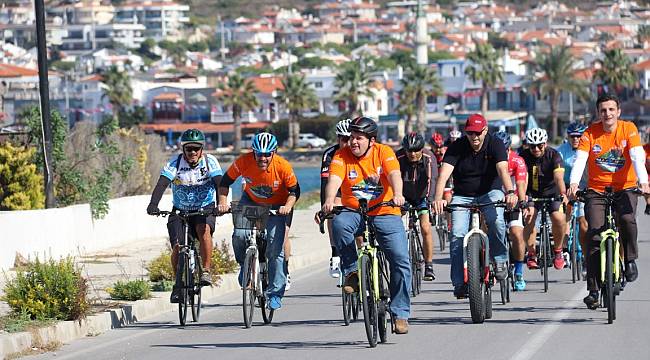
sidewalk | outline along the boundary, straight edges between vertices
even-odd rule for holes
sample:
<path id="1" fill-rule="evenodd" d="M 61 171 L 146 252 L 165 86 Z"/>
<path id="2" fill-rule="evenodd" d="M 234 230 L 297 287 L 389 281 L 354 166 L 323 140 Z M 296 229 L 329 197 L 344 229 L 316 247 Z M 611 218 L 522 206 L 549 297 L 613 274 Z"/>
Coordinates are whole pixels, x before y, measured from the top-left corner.
<path id="1" fill-rule="evenodd" d="M 112 328 L 121 327 L 146 318 L 165 312 L 178 310 L 169 303 L 169 292 L 152 292 L 152 299 L 133 302 L 120 301 L 120 305 L 91 316 L 80 322 L 66 321 L 37 331 L 9 334 L 0 332 L 0 358 L 28 349 L 34 346 L 39 347 L 52 342 L 64 343 L 85 336 L 95 336 Z M 83 273 L 89 280 L 89 298 L 104 306 L 117 303 L 108 296 L 105 290 L 119 280 L 148 279 L 145 266 L 168 247 L 168 239 L 158 238 L 86 254 L 73 254 L 77 262 L 82 268 Z M 292 244 L 292 255 L 290 261 L 290 269 L 294 270 L 327 260 L 330 255 L 329 241 L 326 235 L 320 234 L 318 227 L 313 221 L 313 215 L 318 208 L 317 204 L 309 210 L 299 210 L 295 212 L 290 237 Z M 235 274 L 221 275 L 221 283 L 218 287 L 204 288 L 203 299 L 209 299 L 215 296 L 232 291 L 240 291 Z M 216 231 L 213 237 L 214 243 L 219 246 L 225 240 L 232 252 L 231 243 L 232 223 Z M 5 302 L 0 302 L 0 314 L 5 314 L 10 310 Z M 0 276 L 0 293 L 4 286 L 5 280 L 4 276 Z"/>

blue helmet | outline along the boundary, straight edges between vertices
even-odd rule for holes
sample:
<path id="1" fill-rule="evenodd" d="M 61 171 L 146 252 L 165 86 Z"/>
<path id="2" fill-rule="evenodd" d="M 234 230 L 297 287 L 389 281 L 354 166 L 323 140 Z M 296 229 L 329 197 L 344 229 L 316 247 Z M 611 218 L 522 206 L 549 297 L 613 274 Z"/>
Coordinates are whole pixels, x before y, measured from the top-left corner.
<path id="1" fill-rule="evenodd" d="M 511 145 L 512 141 L 511 139 L 511 135 L 505 131 L 500 131 L 496 133 L 495 132 L 495 137 L 503 142 L 507 150 Z"/>
<path id="2" fill-rule="evenodd" d="M 275 136 L 269 133 L 263 132 L 264 133 L 259 133 L 254 136 L 252 143 L 252 147 L 253 151 L 260 153 L 269 153 L 275 151 L 277 148 L 277 140 Z"/>
<path id="3" fill-rule="evenodd" d="M 574 123 L 569 124 L 566 131 L 568 136 L 569 135 L 580 135 L 580 136 L 586 131 L 587 127 L 587 126 L 581 123 L 576 122 L 572 122 Z"/>

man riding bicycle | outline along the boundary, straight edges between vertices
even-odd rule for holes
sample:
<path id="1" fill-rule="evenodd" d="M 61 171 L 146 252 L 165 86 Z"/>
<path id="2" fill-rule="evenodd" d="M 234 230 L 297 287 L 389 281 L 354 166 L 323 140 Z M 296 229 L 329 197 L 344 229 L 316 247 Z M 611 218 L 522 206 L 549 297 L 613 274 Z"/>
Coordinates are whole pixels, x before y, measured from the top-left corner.
<path id="1" fill-rule="evenodd" d="M 381 202 L 392 200 L 396 207 L 382 206 L 369 213 L 377 235 L 377 239 L 390 264 L 390 310 L 395 318 L 395 333 L 405 335 L 408 331 L 408 319 L 410 315 L 410 295 L 411 273 L 408 246 L 402 221 L 400 207 L 406 202 L 402 193 L 402 180 L 398 161 L 391 147 L 376 143 L 378 127 L 373 119 L 361 116 L 353 120 L 349 127 L 351 134 L 349 146 L 338 151 L 331 162 L 329 179 L 326 189 L 325 201 L 321 211 L 329 214 L 336 204 L 337 192 L 340 188 L 342 205 L 356 210 L 359 206 L 358 198 L 367 199 L 369 208 Z M 341 255 L 341 266 L 345 279 L 343 291 L 351 293 L 358 291 L 359 283 L 357 272 L 357 246 L 354 237 L 364 232 L 361 216 L 358 212 L 343 211 L 333 219 L 333 235 Z"/>
<path id="2" fill-rule="evenodd" d="M 432 202 L 433 198 L 433 190 L 438 173 L 438 166 L 433 154 L 424 148 L 425 142 L 423 137 L 416 133 L 410 133 L 403 138 L 402 144 L 402 148 L 398 150 L 396 154 L 399 162 L 403 186 L 403 193 L 407 202 L 418 209 L 418 215 L 421 232 L 423 239 L 423 252 L 425 263 L 424 280 L 430 281 L 435 280 L 435 276 L 432 263 L 433 259 L 433 250 L 432 229 L 429 217 L 429 206 Z"/>
<path id="3" fill-rule="evenodd" d="M 574 196 L 579 187 L 579 183 L 586 165 L 589 176 L 585 198 L 585 213 L 588 224 L 588 231 L 586 236 L 587 286 L 589 293 L 583 300 L 589 309 L 597 308 L 599 299 L 600 265 L 600 233 L 605 225 L 605 210 L 606 202 L 597 195 L 604 192 L 606 187 L 611 187 L 614 192 L 620 192 L 613 204 L 624 255 L 625 269 L 625 277 L 628 282 L 634 282 L 638 276 L 638 270 L 635 261 L 638 256 L 637 231 L 636 219 L 637 195 L 622 191 L 637 188 L 637 183 L 644 194 L 649 194 L 648 175 L 645 168 L 645 155 L 637 128 L 633 123 L 619 119 L 621 112 L 619 100 L 615 95 L 603 94 L 598 99 L 596 105 L 600 121 L 589 126 L 580 140 L 574 165 L 570 177 L 570 186 L 569 195 Z"/>
<path id="4" fill-rule="evenodd" d="M 473 114 L 468 119 L 465 126 L 466 136 L 453 143 L 447 150 L 437 179 L 434 206 L 436 213 L 442 213 L 447 203 L 443 198 L 445 184 L 452 174 L 454 178 L 454 191 L 451 204 L 487 203 L 503 200 L 504 194 L 502 188 L 506 189 L 506 200 L 508 207 L 513 208 L 517 200 L 508 171 L 508 155 L 502 142 L 489 134 L 486 120 L 481 114 Z M 452 215 L 452 234 L 450 247 L 451 267 L 451 280 L 454 287 L 454 297 L 463 298 L 467 296 L 468 289 L 464 282 L 463 267 L 463 238 L 469 229 L 470 219 L 467 211 L 454 211 Z M 508 256 L 505 243 L 505 225 L 503 208 L 485 207 L 483 211 L 488 228 L 490 252 L 496 264 L 496 278 L 501 281 L 506 278 L 508 270 L 506 265 Z"/>
<path id="5" fill-rule="evenodd" d="M 338 122 L 336 126 L 337 143 L 329 147 L 324 151 L 321 166 L 321 181 L 320 196 L 321 206 L 323 206 L 325 199 L 326 186 L 329 178 L 329 171 L 331 162 L 335 154 L 338 150 L 347 147 L 350 137 L 349 125 L 351 121 L 350 119 L 345 119 Z M 329 273 L 331 277 L 338 278 L 340 270 L 340 258 L 339 253 L 332 235 L 331 225 L 331 221 L 327 220 L 328 235 L 330 239 L 331 251 L 330 266 Z M 336 198 L 336 204 L 340 206 L 340 192 L 338 192 Z"/>
<path id="6" fill-rule="evenodd" d="M 286 284 L 286 275 L 283 268 L 284 262 L 284 254 L 283 247 L 286 225 L 289 219 L 293 214 L 292 209 L 300 195 L 300 189 L 297 179 L 289 162 L 277 154 L 277 141 L 274 135 L 265 132 L 254 135 L 252 146 L 252 152 L 239 156 L 225 173 L 219 186 L 219 202 L 218 209 L 221 214 L 229 211 L 230 206 L 227 202 L 229 187 L 240 175 L 244 180 L 244 190 L 239 203 L 246 205 L 261 205 L 278 207 L 278 216 L 269 217 L 266 228 L 266 256 L 269 274 L 269 286 L 266 291 L 267 305 L 270 310 L 278 310 L 281 306 Z M 235 229 L 232 236 L 232 244 L 236 260 L 241 267 L 244 260 L 247 245 L 246 240 L 249 234 L 249 230 Z M 240 269 L 239 279 L 241 286 L 242 278 L 242 269 Z"/>
<path id="7" fill-rule="evenodd" d="M 523 232 L 524 229 L 522 212 L 518 209 L 510 212 L 508 222 L 511 243 L 513 244 L 512 251 L 514 259 L 514 274 L 515 278 L 514 287 L 516 291 L 521 291 L 525 290 L 526 283 L 523 276 L 523 268 L 526 245 Z M 520 203 L 526 201 L 527 171 L 525 161 L 511 149 L 512 140 L 510 134 L 505 131 L 500 131 L 495 134 L 496 138 L 502 141 L 508 153 L 508 169 L 511 179 L 514 179 L 518 199 Z"/>
<path id="8" fill-rule="evenodd" d="M 150 202 L 147 208 L 147 213 L 151 215 L 159 213 L 158 205 L 166 188 L 171 184 L 174 210 L 188 211 L 202 209 L 209 211 L 215 209 L 216 190 L 222 178 L 223 172 L 217 159 L 212 155 L 202 153 L 205 142 L 205 135 L 200 130 L 190 129 L 183 132 L 180 139 L 182 153 L 174 156 L 167 162 L 152 193 Z M 200 254 L 204 271 L 201 275 L 199 283 L 203 286 L 209 286 L 213 283 L 209 272 L 213 245 L 212 238 L 215 228 L 215 216 L 209 215 L 207 216 L 193 216 L 188 219 L 192 229 L 200 243 Z M 181 217 L 175 214 L 170 214 L 167 225 L 172 251 L 171 258 L 172 268 L 175 274 L 177 267 L 179 248 L 179 242 L 184 236 L 183 223 Z M 180 289 L 173 288 L 170 300 L 173 303 L 179 303 Z"/>
<path id="9" fill-rule="evenodd" d="M 529 148 L 521 152 L 521 156 L 526 163 L 528 174 L 528 183 L 527 192 L 530 198 L 555 198 L 561 196 L 563 201 L 552 201 L 550 208 L 550 214 L 554 244 L 554 253 L 553 264 L 556 269 L 564 269 L 565 261 L 562 253 L 565 233 L 566 221 L 563 209 L 567 202 L 563 163 L 561 156 L 555 149 L 547 146 L 548 136 L 546 130 L 539 128 L 534 128 L 526 131 L 526 141 Z M 528 245 L 528 257 L 527 264 L 530 270 L 539 268 L 535 249 L 536 239 L 536 234 L 535 230 L 537 215 L 543 204 L 529 201 L 527 213 L 525 217 L 525 235 Z"/>

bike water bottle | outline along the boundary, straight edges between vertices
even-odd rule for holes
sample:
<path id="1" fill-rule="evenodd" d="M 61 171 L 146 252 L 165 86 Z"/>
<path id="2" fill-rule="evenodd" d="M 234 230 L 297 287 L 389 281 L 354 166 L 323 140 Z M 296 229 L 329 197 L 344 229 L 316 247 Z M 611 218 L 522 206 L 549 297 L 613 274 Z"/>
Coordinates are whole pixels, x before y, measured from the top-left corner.
<path id="1" fill-rule="evenodd" d="M 190 273 L 193 273 L 195 268 L 195 263 L 194 250 L 190 249 L 188 253 L 189 259 L 189 267 Z"/>

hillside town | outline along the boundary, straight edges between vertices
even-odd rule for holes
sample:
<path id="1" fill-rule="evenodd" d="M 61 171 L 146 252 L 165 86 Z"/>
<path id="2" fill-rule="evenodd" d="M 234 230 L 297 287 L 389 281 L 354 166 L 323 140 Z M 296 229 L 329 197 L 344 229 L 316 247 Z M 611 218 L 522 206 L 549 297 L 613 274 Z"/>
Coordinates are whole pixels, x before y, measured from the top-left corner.
<path id="1" fill-rule="evenodd" d="M 209 135 L 208 147 L 215 149 L 233 145 L 233 107 L 225 94 L 229 80 L 235 73 L 252 85 L 255 102 L 239 113 L 243 134 L 252 133 L 291 116 L 287 105 L 280 100 L 287 75 L 300 75 L 315 95 L 317 100 L 299 111 L 299 119 L 343 116 L 352 110 L 379 120 L 381 141 L 397 141 L 415 120 L 425 125 L 424 132 L 446 132 L 463 122 L 471 111 L 483 110 L 492 127 L 506 128 L 515 135 L 520 134 L 531 120 L 546 124 L 554 109 L 561 128 L 573 121 L 588 121 L 593 115 L 593 101 L 599 92 L 615 90 L 622 99 L 623 118 L 636 120 L 641 129 L 650 119 L 650 9 L 631 1 L 600 2 L 588 11 L 556 2 L 541 2 L 535 7 L 521 11 L 487 0 L 442 8 L 433 1 L 402 0 L 380 5 L 371 1 L 353 0 L 324 1 L 304 11 L 268 6 L 255 18 L 223 18 L 211 25 L 197 25 L 190 17 L 190 6 L 167 0 L 148 1 L 61 0 L 46 3 L 46 30 L 49 59 L 50 105 L 66 117 L 70 126 L 85 120 L 97 122 L 114 113 L 128 115 L 141 129 L 165 136 L 170 146 L 181 132 L 195 126 Z M 0 10 L 0 130 L 3 134 L 21 131 L 20 110 L 39 102 L 33 0 L 4 1 Z M 552 49 L 565 49 L 570 60 L 571 76 L 583 85 L 582 93 L 561 89 L 555 106 L 549 93 L 532 87 L 546 76 L 534 63 Z M 432 70 L 440 86 L 423 99 L 424 113 L 404 109 L 405 89 L 409 84 L 409 69 L 414 62 Z M 472 72 L 477 66 L 475 55 L 488 44 L 500 75 L 492 82 Z M 344 96 L 342 75 L 349 64 L 356 64 L 364 76 L 358 96 L 352 100 Z M 606 79 L 612 61 L 633 72 L 633 77 L 614 84 Z M 115 73 L 124 78 L 131 93 L 121 99 L 113 95 Z"/>

